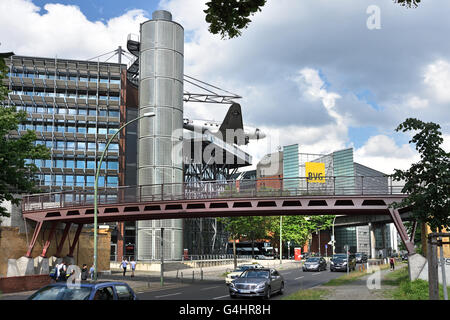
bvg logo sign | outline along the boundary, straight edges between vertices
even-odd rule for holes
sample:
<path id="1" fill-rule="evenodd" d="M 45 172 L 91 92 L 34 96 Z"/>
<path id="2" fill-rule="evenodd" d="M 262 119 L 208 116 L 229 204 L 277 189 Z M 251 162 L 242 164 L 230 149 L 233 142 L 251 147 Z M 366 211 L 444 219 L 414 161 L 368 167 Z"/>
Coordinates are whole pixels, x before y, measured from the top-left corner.
<path id="1" fill-rule="evenodd" d="M 323 163 L 307 162 L 305 164 L 305 171 L 307 178 L 307 182 L 312 183 L 325 183 L 325 164 Z"/>

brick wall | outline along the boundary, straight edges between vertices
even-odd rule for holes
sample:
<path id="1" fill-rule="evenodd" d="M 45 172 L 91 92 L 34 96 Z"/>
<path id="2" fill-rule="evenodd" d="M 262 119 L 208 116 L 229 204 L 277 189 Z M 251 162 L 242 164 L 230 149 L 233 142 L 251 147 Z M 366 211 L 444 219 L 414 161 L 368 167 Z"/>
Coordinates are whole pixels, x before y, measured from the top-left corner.
<path id="1" fill-rule="evenodd" d="M 25 291 L 29 291 L 36 290 L 50 283 L 51 279 L 48 275 L 27 275 L 29 276 L 11 277 L 4 277 L 0 278 L 0 291 L 3 293 L 11 293 Z"/>

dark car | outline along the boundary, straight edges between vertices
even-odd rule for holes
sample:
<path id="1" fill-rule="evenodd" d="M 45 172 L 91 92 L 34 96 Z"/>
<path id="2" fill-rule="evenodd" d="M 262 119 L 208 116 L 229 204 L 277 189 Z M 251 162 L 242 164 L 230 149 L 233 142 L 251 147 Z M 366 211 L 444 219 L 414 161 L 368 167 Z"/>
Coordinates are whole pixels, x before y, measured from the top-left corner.
<path id="1" fill-rule="evenodd" d="M 107 281 L 103 282 L 82 282 L 78 284 L 73 284 L 62 282 L 50 284 L 40 289 L 31 295 L 27 300 L 138 300 L 136 295 L 129 285 L 123 282 L 116 282 Z"/>
<path id="2" fill-rule="evenodd" d="M 274 269 L 264 268 L 262 269 L 248 269 L 230 283 L 229 292 L 231 298 L 242 297 L 262 297 L 266 299 L 269 299 L 273 293 L 277 292 L 283 295 L 284 285 L 284 277 Z"/>
<path id="3" fill-rule="evenodd" d="M 355 253 L 356 261 L 356 263 L 367 263 L 368 259 L 368 257 L 366 253 Z"/>
<path id="4" fill-rule="evenodd" d="M 303 271 L 317 271 L 326 270 L 327 268 L 327 264 L 326 260 L 322 257 L 311 257 L 306 260 L 302 267 Z"/>
<path id="5" fill-rule="evenodd" d="M 347 271 L 347 268 L 350 272 L 351 271 L 356 269 L 356 259 L 355 254 L 349 254 L 347 257 L 347 254 L 335 254 L 330 261 L 330 271 Z"/>

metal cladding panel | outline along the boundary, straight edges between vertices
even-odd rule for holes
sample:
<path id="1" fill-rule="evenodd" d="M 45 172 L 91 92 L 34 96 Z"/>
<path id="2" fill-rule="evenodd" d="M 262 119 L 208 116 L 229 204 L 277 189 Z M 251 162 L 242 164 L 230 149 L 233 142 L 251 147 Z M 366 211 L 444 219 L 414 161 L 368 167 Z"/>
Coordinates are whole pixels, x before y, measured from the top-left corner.
<path id="1" fill-rule="evenodd" d="M 155 117 L 144 117 L 139 120 L 140 137 L 141 139 L 145 137 L 153 137 L 155 134 Z M 141 108 L 141 114 L 144 114 L 150 112 L 155 112 L 156 114 L 155 108 L 151 107 L 144 107 L 146 108 Z"/>
<path id="2" fill-rule="evenodd" d="M 155 153 L 153 152 L 154 148 L 154 139 L 151 137 L 147 138 L 144 138 L 140 140 L 140 144 L 139 145 L 140 149 L 139 156 L 139 168 L 141 168 L 151 166 L 154 164 L 154 159 Z"/>
<path id="3" fill-rule="evenodd" d="M 140 63 L 144 65 L 146 67 L 142 68 L 141 67 L 142 73 L 141 75 L 140 73 L 140 77 L 145 78 L 150 77 L 154 77 L 155 75 L 155 69 L 154 71 L 155 66 L 154 61 L 155 63 L 155 51 L 154 49 L 150 49 L 141 53 L 140 58 Z"/>
<path id="4" fill-rule="evenodd" d="M 173 108 L 161 107 L 160 107 L 156 109 L 156 113 L 160 120 L 157 124 L 156 122 L 155 134 L 158 136 L 171 137 L 172 135 L 173 129 L 175 124 L 177 123 L 173 123 Z"/>
<path id="5" fill-rule="evenodd" d="M 175 57 L 174 59 L 175 52 L 167 49 L 157 49 L 159 50 L 155 50 L 155 76 L 158 77 L 162 77 L 173 78 L 174 76 L 174 64 Z"/>
<path id="6" fill-rule="evenodd" d="M 141 80 L 139 91 L 139 98 L 140 108 L 151 107 L 155 106 L 155 79 L 153 78 L 149 78 Z"/>

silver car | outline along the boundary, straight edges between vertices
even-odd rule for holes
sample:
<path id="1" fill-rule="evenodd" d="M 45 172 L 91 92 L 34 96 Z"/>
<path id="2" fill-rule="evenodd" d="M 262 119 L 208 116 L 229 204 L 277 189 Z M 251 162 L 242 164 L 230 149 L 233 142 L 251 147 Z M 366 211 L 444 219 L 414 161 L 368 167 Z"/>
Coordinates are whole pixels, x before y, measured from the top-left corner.
<path id="1" fill-rule="evenodd" d="M 266 299 L 269 299 L 273 293 L 277 292 L 283 295 L 284 285 L 284 277 L 275 269 L 264 268 L 262 269 L 248 269 L 230 283 L 229 292 L 231 298 L 242 297 L 262 297 Z"/>

